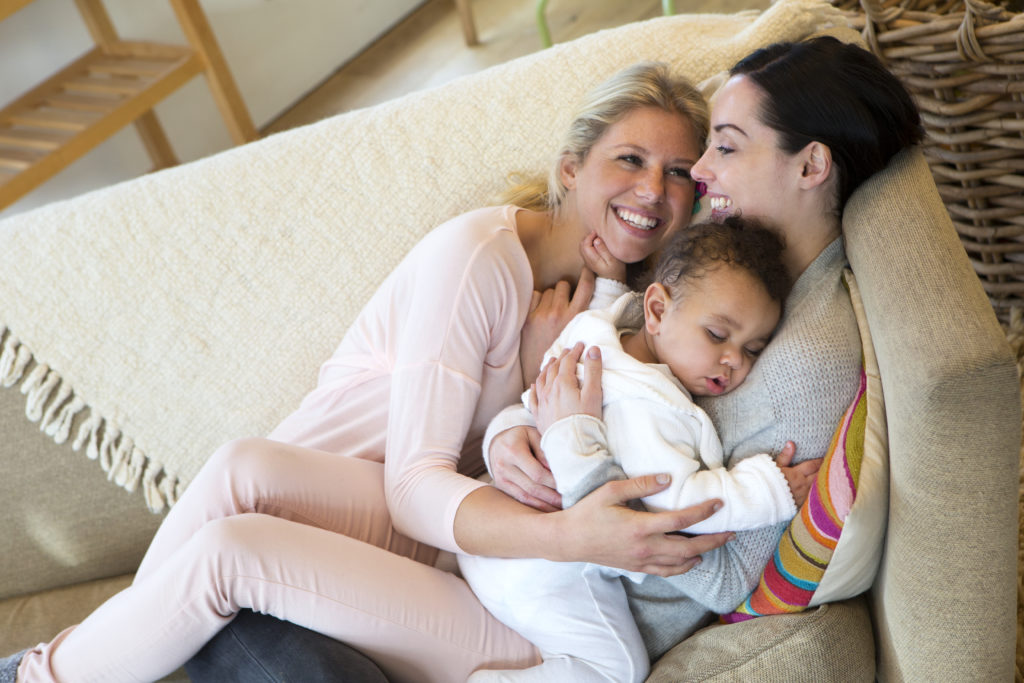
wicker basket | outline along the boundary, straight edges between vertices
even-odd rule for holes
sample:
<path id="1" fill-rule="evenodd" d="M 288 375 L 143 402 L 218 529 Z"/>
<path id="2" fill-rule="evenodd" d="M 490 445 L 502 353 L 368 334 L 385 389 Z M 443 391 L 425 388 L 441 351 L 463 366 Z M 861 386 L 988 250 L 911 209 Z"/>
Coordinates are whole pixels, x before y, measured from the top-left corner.
<path id="1" fill-rule="evenodd" d="M 834 3 L 846 11 L 855 27 L 861 29 L 870 47 L 907 86 L 919 105 L 927 133 L 924 150 L 938 188 L 970 259 L 1001 321 L 1007 322 L 1011 308 L 1024 308 L 1024 15 L 977 0 L 938 3 L 933 0 L 862 0 L 858 3 L 846 0 Z"/>

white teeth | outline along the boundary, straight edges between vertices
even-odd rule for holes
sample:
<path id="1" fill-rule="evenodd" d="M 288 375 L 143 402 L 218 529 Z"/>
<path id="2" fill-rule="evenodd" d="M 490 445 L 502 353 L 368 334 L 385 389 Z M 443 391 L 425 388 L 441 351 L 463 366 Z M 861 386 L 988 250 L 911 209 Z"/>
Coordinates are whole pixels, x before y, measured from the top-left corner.
<path id="1" fill-rule="evenodd" d="M 722 196 L 715 196 L 710 198 L 710 205 L 713 210 L 724 210 L 732 206 L 732 202 L 730 198 Z"/>
<path id="2" fill-rule="evenodd" d="M 655 228 L 658 224 L 658 219 L 652 217 L 648 217 L 626 209 L 617 209 L 616 212 L 619 217 L 633 226 L 645 230 L 649 230 Z"/>

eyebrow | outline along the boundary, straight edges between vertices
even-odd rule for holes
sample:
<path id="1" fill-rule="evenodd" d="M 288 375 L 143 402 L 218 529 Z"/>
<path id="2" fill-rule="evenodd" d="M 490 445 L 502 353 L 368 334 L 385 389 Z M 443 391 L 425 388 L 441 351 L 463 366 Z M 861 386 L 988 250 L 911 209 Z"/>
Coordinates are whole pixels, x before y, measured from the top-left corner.
<path id="1" fill-rule="evenodd" d="M 749 137 L 743 129 L 739 127 L 734 124 L 728 123 L 724 123 L 714 126 L 713 129 L 716 132 L 720 132 L 725 129 L 732 129 L 736 131 L 745 137 Z"/>
<path id="2" fill-rule="evenodd" d="M 735 321 L 728 316 L 716 313 L 711 313 L 710 316 L 713 319 L 730 327 L 734 329 L 738 328 L 739 326 Z"/>

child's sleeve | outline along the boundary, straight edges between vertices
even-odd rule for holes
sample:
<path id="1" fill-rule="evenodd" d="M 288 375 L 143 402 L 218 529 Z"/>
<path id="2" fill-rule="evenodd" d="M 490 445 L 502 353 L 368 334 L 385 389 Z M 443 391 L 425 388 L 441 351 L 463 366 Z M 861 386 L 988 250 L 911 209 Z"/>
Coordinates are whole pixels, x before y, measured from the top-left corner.
<path id="1" fill-rule="evenodd" d="M 796 514 L 796 507 L 786 479 L 771 457 L 764 453 L 743 460 L 730 469 L 719 467 L 697 471 L 687 478 L 673 503 L 671 509 L 681 508 L 713 498 L 720 498 L 725 505 L 711 517 L 684 529 L 689 533 L 714 533 L 724 531 L 740 531 L 773 525 L 789 520 Z M 646 500 L 649 508 L 659 509 Z"/>
<path id="2" fill-rule="evenodd" d="M 587 308 L 592 310 L 608 308 L 618 299 L 622 296 L 632 291 L 627 285 L 621 282 L 607 278 L 599 277 L 595 279 L 595 291 Z"/>
<path id="3" fill-rule="evenodd" d="M 541 447 L 545 454 L 559 493 L 562 497 L 563 508 L 569 507 L 606 482 L 628 478 L 609 452 L 605 422 L 590 415 L 576 414 L 559 420 L 549 427 L 541 438 Z"/>
<path id="4" fill-rule="evenodd" d="M 689 533 L 711 533 L 725 531 L 739 531 L 771 525 L 790 519 L 797 510 L 784 475 L 768 455 L 759 455 L 740 462 L 731 469 L 723 468 L 721 444 L 711 422 L 704 413 L 694 406 L 690 411 L 651 400 L 627 400 L 606 407 L 606 416 L 612 447 L 628 477 L 662 473 L 671 474 L 672 482 L 667 489 L 642 500 L 651 511 L 679 510 L 717 497 L 724 502 L 722 509 L 711 517 L 686 529 Z"/>

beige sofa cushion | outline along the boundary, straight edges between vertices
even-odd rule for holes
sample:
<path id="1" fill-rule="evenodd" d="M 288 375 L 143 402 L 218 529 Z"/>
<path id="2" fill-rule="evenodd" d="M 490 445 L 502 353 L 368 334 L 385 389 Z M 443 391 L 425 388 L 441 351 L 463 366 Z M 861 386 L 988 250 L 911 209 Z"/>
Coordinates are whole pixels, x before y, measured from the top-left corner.
<path id="1" fill-rule="evenodd" d="M 802 613 L 768 616 L 736 624 L 716 624 L 701 630 L 672 649 L 654 665 L 647 683 L 677 683 L 683 681 L 698 681 L 720 683 L 796 683 L 804 681 L 808 683 L 867 683 L 875 679 L 875 654 L 868 611 L 863 597 L 825 605 Z"/>
<path id="2" fill-rule="evenodd" d="M 102 602 L 130 584 L 132 575 L 121 575 L 68 587 L 53 589 L 0 602 L 0 653 L 9 654 L 49 640 L 56 634 L 55 624 L 63 628 L 80 622 Z M 188 683 L 189 679 L 183 669 L 179 669 L 163 679 L 160 683 Z"/>
<path id="3" fill-rule="evenodd" d="M 25 417 L 25 399 L 17 390 L 0 390 L 0 452 L 2 471 L 0 478 L 0 536 L 3 540 L 4 560 L 0 565 L 0 599 L 91 579 L 134 571 L 148 542 L 162 517 L 147 512 L 137 498 L 119 493 L 107 482 L 105 473 L 93 462 L 56 443 Z"/>

